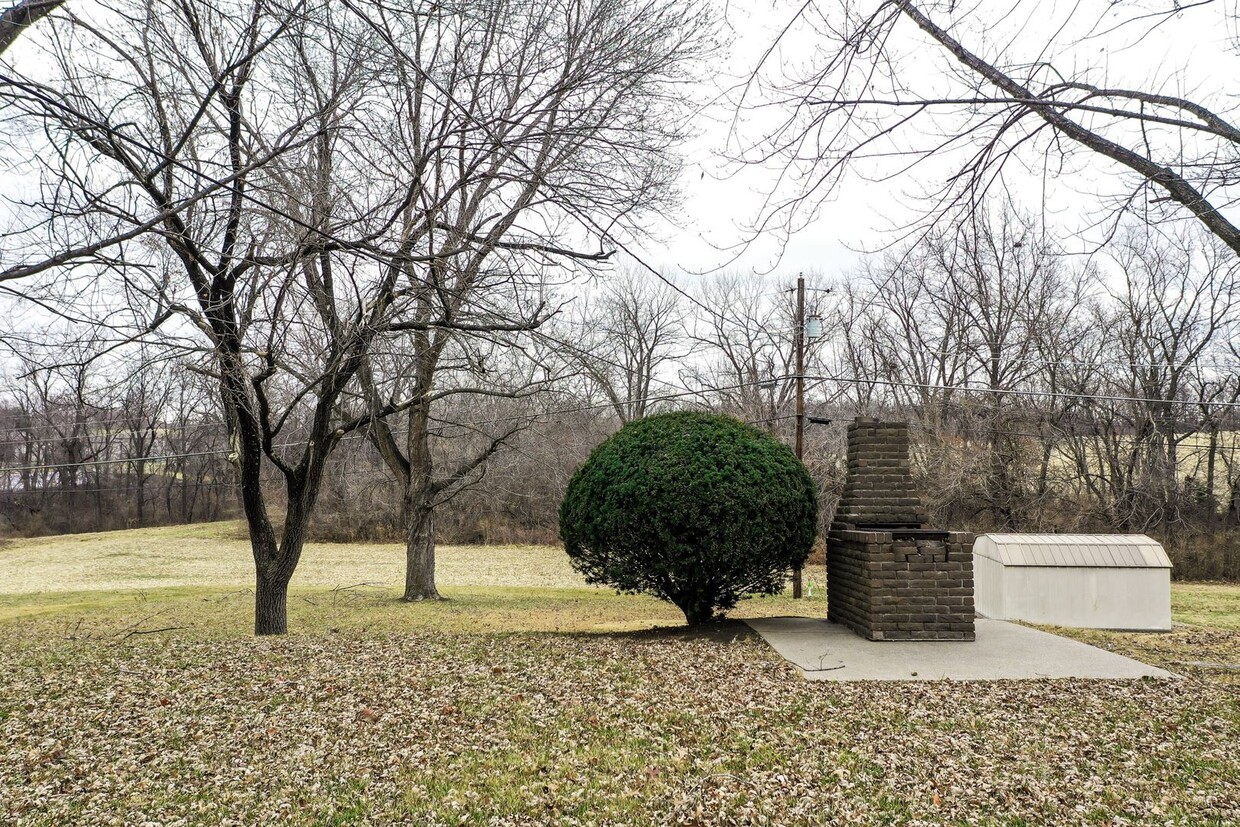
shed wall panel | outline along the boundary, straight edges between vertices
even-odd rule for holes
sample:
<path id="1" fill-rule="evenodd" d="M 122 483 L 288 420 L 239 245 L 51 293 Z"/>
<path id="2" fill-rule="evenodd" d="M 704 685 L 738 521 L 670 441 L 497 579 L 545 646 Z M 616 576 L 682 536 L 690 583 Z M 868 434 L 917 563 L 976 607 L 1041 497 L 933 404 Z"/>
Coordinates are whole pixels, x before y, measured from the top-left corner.
<path id="1" fill-rule="evenodd" d="M 975 603 L 977 613 L 988 618 L 1005 619 L 1003 580 L 1004 566 L 994 559 L 974 555 Z"/>
<path id="2" fill-rule="evenodd" d="M 1167 630 L 1171 629 L 1170 571 L 1162 568 L 1058 567 L 1002 566 L 997 593 L 1003 619 L 1023 620 L 1028 622 L 1084 628 L 1143 630 Z M 997 603 L 992 595 L 983 596 L 983 591 L 996 587 L 993 579 L 983 586 L 983 579 L 978 579 L 978 605 Z"/>

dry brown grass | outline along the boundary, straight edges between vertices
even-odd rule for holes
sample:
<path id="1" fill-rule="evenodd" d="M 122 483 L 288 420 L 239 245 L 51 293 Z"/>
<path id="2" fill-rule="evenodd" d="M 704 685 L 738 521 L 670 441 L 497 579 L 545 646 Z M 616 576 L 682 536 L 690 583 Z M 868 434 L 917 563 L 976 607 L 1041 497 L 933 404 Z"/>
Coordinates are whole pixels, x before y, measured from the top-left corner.
<path id="1" fill-rule="evenodd" d="M 183 586 L 242 586 L 253 582 L 253 564 L 249 545 L 239 522 L 227 522 L 14 540 L 0 547 L 0 594 L 165 588 Z M 544 546 L 440 546 L 437 555 L 437 577 L 446 587 L 501 585 L 524 587 L 565 588 L 585 586 L 582 577 L 573 571 L 564 552 Z M 404 547 L 397 544 L 334 544 L 308 543 L 293 581 L 293 587 L 338 587 L 363 583 L 394 587 L 404 582 Z"/>

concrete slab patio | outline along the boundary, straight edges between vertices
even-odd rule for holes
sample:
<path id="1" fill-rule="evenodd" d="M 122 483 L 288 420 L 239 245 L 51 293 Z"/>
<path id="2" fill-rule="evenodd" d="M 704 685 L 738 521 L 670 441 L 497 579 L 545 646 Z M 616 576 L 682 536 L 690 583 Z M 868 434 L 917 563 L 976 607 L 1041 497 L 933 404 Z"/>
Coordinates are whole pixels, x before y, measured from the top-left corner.
<path id="1" fill-rule="evenodd" d="M 878 680 L 987 680 L 1060 678 L 1127 679 L 1147 677 L 1174 678 L 1175 674 L 1093 646 L 1009 622 L 976 618 L 976 641 L 868 641 L 842 626 L 822 619 L 798 617 L 750 619 L 745 621 L 781 655 L 802 670 L 808 680 L 845 681 Z"/>

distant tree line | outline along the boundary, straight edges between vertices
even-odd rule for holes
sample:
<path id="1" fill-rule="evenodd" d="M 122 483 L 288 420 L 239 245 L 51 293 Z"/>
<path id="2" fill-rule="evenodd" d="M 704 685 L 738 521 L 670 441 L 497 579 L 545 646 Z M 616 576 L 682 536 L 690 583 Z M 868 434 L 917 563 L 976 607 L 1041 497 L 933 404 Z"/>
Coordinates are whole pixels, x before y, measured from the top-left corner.
<path id="1" fill-rule="evenodd" d="M 849 321 L 825 373 L 845 380 L 836 386 L 835 409 L 884 413 L 914 422 L 922 487 L 940 521 L 977 530 L 1147 532 L 1170 546 L 1182 577 L 1240 578 L 1240 363 L 1235 256 L 1220 242 L 1194 226 L 1129 228 L 1093 257 L 1066 257 L 1031 219 L 1010 213 L 974 214 L 954 231 L 929 235 L 918 243 L 870 260 L 844 290 L 838 312 Z"/>
<path id="2" fill-rule="evenodd" d="M 202 376 L 170 364 L 141 366 L 124 380 L 100 379 L 81 363 L 56 370 L 35 370 L 8 384 L 8 393 L 0 402 L 0 468 L 6 469 L 0 480 L 0 528 L 9 536 L 77 532 L 215 520 L 236 515 L 235 479 L 228 458 L 227 437 Z"/>
<path id="3" fill-rule="evenodd" d="M 820 421 L 807 429 L 806 460 L 823 494 L 825 526 L 843 479 L 842 426 L 859 413 L 909 420 L 914 424 L 916 472 L 938 523 L 975 530 L 1148 532 L 1170 545 L 1182 577 L 1240 577 L 1240 360 L 1235 309 L 1239 297 L 1228 253 L 1196 230 L 1174 236 L 1136 228 L 1115 242 L 1106 259 L 1065 257 L 1027 215 L 979 214 L 951 234 L 932 235 L 874 258 L 836 284 L 812 275 L 808 314 L 821 320 L 824 334 L 807 342 L 808 411 Z M 571 474 L 597 443 L 623 423 L 657 411 L 688 408 L 733 414 L 790 441 L 794 420 L 793 296 L 785 279 L 723 274 L 687 283 L 632 267 L 615 269 L 570 299 L 564 293 L 547 323 L 485 353 L 446 344 L 439 387 L 481 387 L 489 370 L 499 370 L 524 391 L 450 394 L 424 423 L 431 467 L 445 470 L 432 500 L 434 538 L 449 543 L 555 542 L 557 506 Z M 98 375 L 67 356 L 56 370 L 30 368 L 0 410 L 3 467 L 3 519 L 13 533 L 75 531 L 211 519 L 238 514 L 228 439 L 204 372 L 188 362 L 162 363 L 139 357 L 131 364 L 97 365 Z M 310 536 L 330 541 L 397 540 L 407 536 L 409 503 L 405 479 L 394 473 L 371 424 L 350 434 L 329 461 Z M 293 420 L 283 432 L 286 452 L 308 437 L 309 424 Z M 411 413 L 400 410 L 385 419 L 386 434 L 408 434 Z M 274 507 L 283 507 L 277 479 L 269 469 L 263 480 Z"/>

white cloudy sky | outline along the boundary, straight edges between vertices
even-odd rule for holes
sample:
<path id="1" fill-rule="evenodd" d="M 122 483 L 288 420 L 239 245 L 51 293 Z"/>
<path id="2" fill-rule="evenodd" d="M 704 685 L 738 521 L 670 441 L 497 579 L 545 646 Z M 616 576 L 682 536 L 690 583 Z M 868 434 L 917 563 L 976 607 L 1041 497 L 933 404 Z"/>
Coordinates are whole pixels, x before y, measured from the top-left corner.
<path id="1" fill-rule="evenodd" d="M 1240 74 L 1240 58 L 1235 50 L 1237 10 L 1234 3 L 1216 0 L 1163 19 L 1152 29 L 1148 20 L 1127 22 L 1146 13 L 1171 8 L 1174 1 L 1044 0 L 977 0 L 955 5 L 956 31 L 964 44 L 990 58 L 1000 54 L 1025 61 L 1050 60 L 1062 71 L 1085 75 L 1099 86 L 1121 86 L 1190 97 L 1227 112 L 1234 104 L 1233 83 Z M 741 110 L 723 102 L 700 119 L 701 135 L 688 149 L 682 227 L 663 227 L 660 242 L 642 245 L 642 255 L 653 264 L 699 271 L 726 264 L 734 253 L 726 249 L 744 236 L 743 228 L 759 213 L 762 193 L 771 187 L 776 171 L 769 168 L 736 168 L 722 161 L 726 150 L 737 151 L 736 125 L 750 138 L 768 127 L 776 113 Z M 865 180 L 895 167 L 877 162 L 856 172 L 833 201 L 823 204 L 817 221 L 788 238 L 786 248 L 772 234 L 751 245 L 730 267 L 790 276 L 803 269 L 837 277 L 857 262 L 856 248 L 873 249 L 895 238 L 892 228 L 909 219 L 921 188 L 937 186 L 954 168 L 948 159 L 885 183 Z M 1129 194 L 1133 181 L 1113 165 L 1082 150 L 1065 166 L 1044 177 L 1039 154 L 1026 153 L 1027 170 L 1019 162 L 1007 165 L 1008 182 L 1027 210 L 1045 211 L 1049 222 L 1064 232 L 1080 234 L 1072 240 L 1080 251 L 1092 249 L 1098 232 L 1088 229 L 1106 210 L 1107 199 Z M 720 62 L 718 76 L 723 84 L 750 73 L 802 3 L 761 0 L 735 0 L 726 6 L 726 20 L 734 41 L 726 59 Z M 910 21 L 900 22 L 901 71 L 921 81 L 920 89 L 950 90 L 941 70 L 950 64 L 938 49 L 918 48 L 926 42 Z M 823 40 L 801 26 L 787 36 L 765 66 L 768 75 L 782 68 L 796 71 L 810 64 Z M 844 3 L 820 3 L 835 14 Z M 859 8 L 874 8 L 871 2 L 854 4 Z M 951 19 L 936 11 L 936 21 Z M 948 4 L 929 2 L 926 9 Z"/>
<path id="2" fill-rule="evenodd" d="M 921 189 L 938 185 L 954 168 L 949 157 L 892 180 L 872 180 L 894 169 L 895 160 L 857 169 L 832 200 L 821 205 L 819 218 L 787 239 L 770 232 L 738 252 L 734 246 L 747 237 L 746 228 L 760 214 L 763 195 L 772 188 L 778 166 L 738 167 L 723 160 L 775 123 L 786 109 L 736 108 L 733 94 L 694 117 L 699 135 L 685 150 L 684 205 L 676 224 L 659 225 L 656 239 L 634 248 L 648 264 L 698 273 L 719 267 L 791 278 L 800 270 L 838 277 L 856 264 L 859 249 L 874 249 L 895 239 L 894 228 L 911 219 Z M 1240 73 L 1240 59 L 1235 50 L 1237 10 L 1235 0 L 1208 0 L 1162 21 L 1152 32 L 1148 24 L 1117 25 L 1146 11 L 1172 8 L 1176 0 L 983 0 L 951 3 L 953 16 L 945 15 L 946 0 L 930 0 L 922 5 L 940 21 L 951 21 L 965 44 L 986 55 L 1050 60 L 1067 72 L 1086 72 L 1093 82 L 1185 95 L 1229 110 L 1234 98 L 1231 87 Z M 764 77 L 804 70 L 818 61 L 826 40 L 802 25 L 778 36 L 804 5 L 803 0 L 716 0 L 731 46 L 710 68 L 714 85 L 701 91 L 704 100 L 747 77 L 758 65 L 764 52 L 778 42 L 762 69 Z M 1027 209 L 1045 212 L 1062 231 L 1082 231 L 1080 249 L 1091 249 L 1088 224 L 1102 212 L 1098 196 L 1120 196 L 1131 190 L 1131 179 L 1117 176 L 1113 166 L 1082 151 L 1058 177 L 1043 178 L 1038 156 L 1027 153 L 1028 171 L 1016 163 L 1008 165 L 1009 182 Z M 951 88 L 942 78 L 949 61 L 906 20 L 899 24 L 900 37 L 892 44 L 901 56 L 900 70 L 915 86 L 940 91 Z M 845 6 L 868 11 L 878 0 L 823 0 L 817 5 L 827 17 L 836 17 Z M 36 52 L 19 44 L 6 57 L 18 65 Z M 748 97 L 750 105 L 764 102 L 761 93 Z M 96 0 L 78 0 L 79 10 Z"/>

